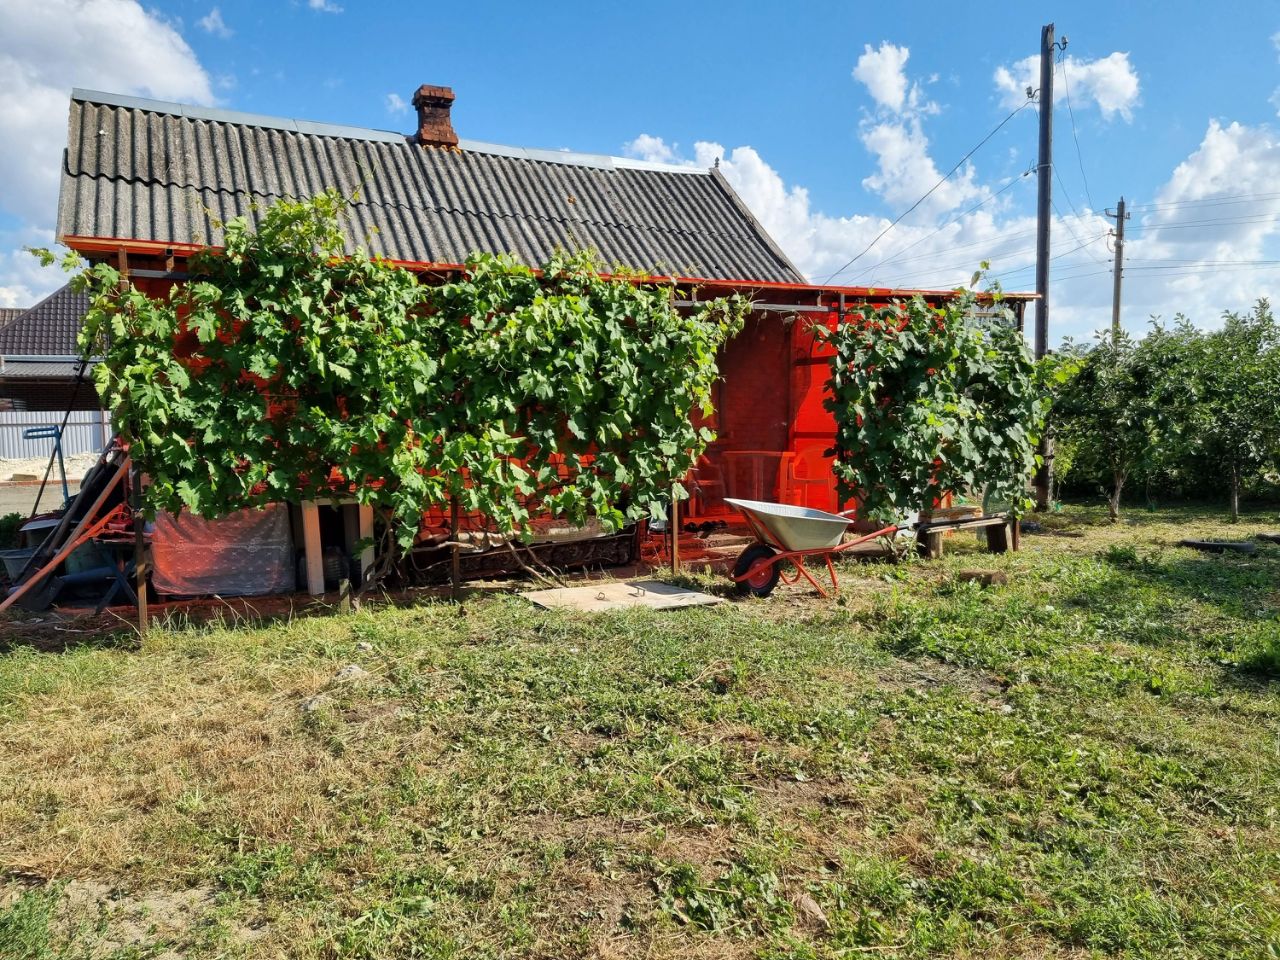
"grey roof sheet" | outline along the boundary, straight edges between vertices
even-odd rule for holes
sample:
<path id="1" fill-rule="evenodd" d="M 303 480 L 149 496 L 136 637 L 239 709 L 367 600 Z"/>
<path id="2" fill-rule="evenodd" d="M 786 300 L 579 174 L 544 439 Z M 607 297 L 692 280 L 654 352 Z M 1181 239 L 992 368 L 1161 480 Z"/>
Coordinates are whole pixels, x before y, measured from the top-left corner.
<path id="1" fill-rule="evenodd" d="M 78 355 L 77 337 L 88 305 L 88 298 L 64 286 L 33 307 L 0 328 L 0 355 L 40 355 L 66 357 Z"/>
<path id="2" fill-rule="evenodd" d="M 596 249 L 607 262 L 664 274 L 712 279 L 803 282 L 803 278 L 746 209 L 719 171 L 693 170 L 599 156 L 528 150 L 462 141 L 461 150 L 422 147 L 400 134 L 230 113 L 84 91 L 73 92 L 59 208 L 58 235 L 180 243 L 221 243 L 220 222 L 242 214 L 252 221 L 276 198 L 311 196 L 330 186 L 356 197 L 347 230 L 349 245 L 400 261 L 457 264 L 476 251 L 510 253 L 533 265 L 542 262 L 559 247 Z"/>
<path id="3" fill-rule="evenodd" d="M 77 360 L 35 361 L 16 361 L 4 359 L 0 366 L 0 380 L 52 379 L 75 378 L 81 363 Z M 91 362 L 86 365 L 86 370 L 91 369 L 94 364 Z"/>

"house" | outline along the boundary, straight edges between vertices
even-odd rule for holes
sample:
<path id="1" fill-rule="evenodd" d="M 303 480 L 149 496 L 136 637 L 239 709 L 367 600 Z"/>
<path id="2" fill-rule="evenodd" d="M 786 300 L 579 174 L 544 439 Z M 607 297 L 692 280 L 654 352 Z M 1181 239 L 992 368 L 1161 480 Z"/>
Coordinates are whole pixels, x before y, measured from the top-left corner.
<path id="1" fill-rule="evenodd" d="M 86 297 L 64 286 L 30 309 L 13 312 L 7 319 L 0 314 L 0 400 L 9 400 L 13 408 L 35 411 L 98 411 L 100 406 L 86 366 L 83 377 L 77 339 L 88 304 Z"/>
<path id="2" fill-rule="evenodd" d="M 26 432 L 39 427 L 59 427 L 63 455 L 99 452 L 111 437 L 109 417 L 102 409 L 92 380 L 91 361 L 82 365 L 77 341 L 88 299 L 64 286 L 30 309 L 0 310 L 0 459 L 22 459 L 43 455 L 51 449 L 52 441 L 47 435 L 39 439 L 23 439 Z"/>
<path id="3" fill-rule="evenodd" d="M 418 128 L 410 134 L 260 116 L 81 90 L 73 91 L 58 213 L 57 239 L 92 259 L 109 258 L 142 287 L 158 294 L 183 278 L 184 260 L 194 249 L 221 242 L 221 223 L 240 215 L 252 220 L 276 198 L 312 195 L 331 186 L 354 198 L 346 241 L 422 273 L 426 281 L 454 274 L 473 251 L 513 253 L 528 263 L 539 264 L 558 248 L 594 248 L 605 260 L 673 279 L 685 301 L 737 292 L 756 303 L 745 330 L 724 350 L 717 416 L 718 438 L 691 477 L 694 516 L 723 515 L 726 494 L 834 507 L 835 487 L 826 451 L 835 428 L 821 404 L 828 362 L 804 317 L 834 324 L 850 308 L 906 292 L 811 285 L 760 225 L 718 168 L 695 169 L 592 154 L 519 148 L 459 139 L 453 128 L 454 93 L 446 87 L 421 86 L 413 97 Z M 1011 297 L 1009 303 L 1020 314 L 1024 298 Z"/>

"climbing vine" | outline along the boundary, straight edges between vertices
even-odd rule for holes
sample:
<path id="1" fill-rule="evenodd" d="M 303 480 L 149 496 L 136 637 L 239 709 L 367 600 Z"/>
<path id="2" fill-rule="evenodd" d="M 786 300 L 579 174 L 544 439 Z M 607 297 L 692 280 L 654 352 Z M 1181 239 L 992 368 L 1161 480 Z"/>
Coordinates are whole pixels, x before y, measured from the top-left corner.
<path id="1" fill-rule="evenodd" d="M 675 306 L 673 288 L 623 275 L 605 276 L 591 254 L 559 254 L 536 271 L 507 257 L 476 255 L 457 279 L 434 288 L 389 262 L 346 249 L 341 224 L 346 201 L 332 191 L 305 201 L 279 201 L 263 213 L 255 230 L 244 218 L 226 223 L 224 247 L 199 251 L 189 261 L 190 280 L 163 297 L 148 296 L 104 262 L 79 271 L 73 283 L 92 296 L 80 346 L 103 358 L 94 370 L 99 392 L 150 478 L 145 504 L 150 511 L 186 509 L 209 518 L 271 502 L 321 498 L 346 491 L 390 517 L 401 548 L 414 542 L 424 510 L 450 505 L 485 516 L 495 532 L 520 535 L 536 512 L 580 523 L 592 516 L 610 530 L 656 511 L 713 435 L 690 421 L 694 410 L 709 411 L 718 348 L 741 327 L 747 304 L 739 299 L 709 301 L 684 314 Z"/>
<path id="2" fill-rule="evenodd" d="M 858 312 L 824 335 L 833 350 L 826 406 L 836 419 L 835 471 L 842 498 L 858 502 L 865 517 L 891 520 L 904 513 L 928 508 L 947 492 L 985 492 L 988 500 L 1010 505 L 1016 513 L 1029 506 L 1025 487 L 1037 461 L 1035 450 L 1047 405 L 1025 342 L 1007 310 L 996 316 L 978 316 L 978 296 L 966 289 L 937 308 L 917 297 Z"/>

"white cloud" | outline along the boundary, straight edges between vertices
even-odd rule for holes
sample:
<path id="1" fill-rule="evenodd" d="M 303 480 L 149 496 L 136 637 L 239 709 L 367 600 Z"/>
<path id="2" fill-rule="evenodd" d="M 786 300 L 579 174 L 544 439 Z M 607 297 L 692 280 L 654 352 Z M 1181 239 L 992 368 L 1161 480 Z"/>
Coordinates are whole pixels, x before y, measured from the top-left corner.
<path id="1" fill-rule="evenodd" d="M 877 160 L 877 171 L 862 181 L 864 187 L 882 196 L 887 203 L 896 208 L 905 209 L 922 197 L 942 179 L 942 174 L 929 154 L 929 143 L 918 116 L 906 119 L 865 125 L 860 136 L 863 144 Z M 972 166 L 967 166 L 942 184 L 921 203 L 919 218 L 924 218 L 951 210 L 984 194 L 986 189 L 975 183 L 976 171 Z"/>
<path id="2" fill-rule="evenodd" d="M 878 105 L 894 112 L 901 112 L 906 105 L 910 85 L 904 71 L 909 55 L 909 49 L 883 41 L 878 49 L 873 50 L 869 44 L 864 46 L 864 52 L 859 58 L 852 74 L 855 79 L 864 84 Z"/>
<path id="3" fill-rule="evenodd" d="M 683 162 L 692 166 L 692 161 L 682 161 L 678 155 L 679 145 L 674 143 L 669 145 L 660 137 L 653 136 L 646 133 L 642 133 L 634 139 L 623 145 L 624 155 L 649 162 L 674 164 Z"/>
<path id="4" fill-rule="evenodd" d="M 219 8 L 215 5 L 207 15 L 197 21 L 198 25 L 207 32 L 215 36 L 225 39 L 232 37 L 233 32 L 225 22 Z"/>
<path id="5" fill-rule="evenodd" d="M 939 183 L 943 175 L 928 152 L 930 145 L 923 126 L 923 118 L 939 113 L 937 104 L 925 98 L 921 84 L 910 79 L 904 69 L 910 55 L 908 48 L 884 42 L 876 50 L 866 45 L 852 76 L 865 86 L 878 108 L 875 112 L 865 114 L 860 125 L 860 138 L 864 146 L 876 159 L 877 171 L 862 180 L 862 187 L 880 195 L 891 207 L 907 209 Z M 974 184 L 975 171 L 968 167 L 935 189 L 922 203 L 916 219 L 923 220 L 934 214 L 952 209 L 983 194 L 983 189 Z M 928 82 L 936 81 L 937 75 L 933 74 Z"/>
<path id="6" fill-rule="evenodd" d="M 1268 128 L 1212 121 L 1198 149 L 1176 167 L 1151 201 L 1130 206 L 1133 213 L 1127 228 L 1123 303 L 1126 328 L 1142 334 L 1151 315 L 1186 314 L 1202 326 L 1215 326 L 1224 310 L 1246 310 L 1260 295 L 1280 299 L 1280 268 L 1241 262 L 1280 258 L 1280 134 Z M 835 281 L 856 286 L 948 289 L 967 281 L 980 261 L 991 261 L 991 276 L 1012 292 L 1033 288 L 1035 255 L 1034 179 L 1025 175 L 1012 184 L 1007 181 L 972 186 L 984 198 L 978 208 L 898 225 Z M 834 216 L 815 209 L 804 186 L 789 183 L 749 145 L 727 149 L 718 143 L 699 141 L 689 158 L 658 136 L 645 134 L 628 144 L 632 156 L 705 168 L 721 157 L 721 170 L 770 234 L 809 279 L 821 283 L 861 251 L 889 224 L 889 218 L 863 215 Z M 1109 325 L 1112 289 L 1110 235 L 1113 221 L 1086 210 L 1082 214 L 1054 218 L 1051 228 L 1052 338 L 1055 343 L 1065 335 L 1084 340 Z"/>
<path id="7" fill-rule="evenodd" d="M 329 0 L 308 0 L 308 5 L 310 9 L 321 12 L 338 14 L 343 12 L 343 7 Z"/>
<path id="8" fill-rule="evenodd" d="M 1054 104 L 1064 101 L 1069 92 L 1076 109 L 1090 103 L 1098 108 L 1105 119 L 1112 119 L 1117 113 L 1126 121 L 1132 121 L 1132 112 L 1139 102 L 1140 80 L 1125 52 L 1114 52 L 1105 57 L 1095 60 L 1080 60 L 1069 55 L 1056 69 L 1054 88 Z M 1026 102 L 1026 88 L 1039 86 L 1039 56 L 1031 55 L 1011 65 L 997 67 L 993 80 L 1005 104 L 1011 108 Z"/>
<path id="9" fill-rule="evenodd" d="M 405 112 L 408 108 L 408 103 L 399 95 L 395 93 L 387 93 L 385 99 L 386 108 L 389 113 L 396 114 Z"/>
<path id="10" fill-rule="evenodd" d="M 1150 204 L 1136 206 L 1126 239 L 1125 304 L 1130 316 L 1144 317 L 1154 313 L 1167 317 L 1181 311 L 1200 324 L 1213 324 L 1223 309 L 1245 309 L 1259 296 L 1280 294 L 1280 268 L 1256 262 L 1280 258 L 1280 135 L 1268 127 L 1211 121 L 1197 150 L 1177 166 Z"/>
<path id="11" fill-rule="evenodd" d="M 51 240 L 57 198 L 59 159 L 65 143 L 69 92 L 75 86 L 205 104 L 215 101 L 210 76 L 173 25 L 131 0 L 43 0 L 39 3 L 0 2 L 0 177 L 6 189 L 0 196 L 0 214 L 19 225 L 0 236 L 0 251 L 9 249 L 34 231 Z M 29 298 L 58 286 L 61 275 L 52 270 L 32 274 L 25 269 L 28 256 L 0 252 L 0 292 L 0 297 Z"/>

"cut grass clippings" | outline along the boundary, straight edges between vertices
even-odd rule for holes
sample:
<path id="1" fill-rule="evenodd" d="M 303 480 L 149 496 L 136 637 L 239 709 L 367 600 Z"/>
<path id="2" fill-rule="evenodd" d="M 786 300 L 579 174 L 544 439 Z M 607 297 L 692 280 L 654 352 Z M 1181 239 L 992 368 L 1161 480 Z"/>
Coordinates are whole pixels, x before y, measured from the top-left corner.
<path id="1" fill-rule="evenodd" d="M 1255 556 L 1198 554 L 1174 545 L 1187 536 L 1240 539 L 1278 524 L 1273 513 L 1234 526 L 1189 510 L 1137 515 L 1133 524 L 1098 524 L 1095 511 L 1068 510 L 1015 554 L 991 557 L 957 534 L 943 562 L 841 566 L 843 599 L 825 602 L 799 589 L 710 609 L 587 615 L 541 611 L 512 596 L 365 611 L 257 628 L 156 630 L 140 645 L 86 645 L 55 655 L 16 645 L 0 661 L 0 957 L 599 957 L 1263 957 L 1280 955 L 1280 740 L 1280 547 L 1263 543 Z M 998 569 L 1008 583 L 962 582 L 958 572 Z"/>

